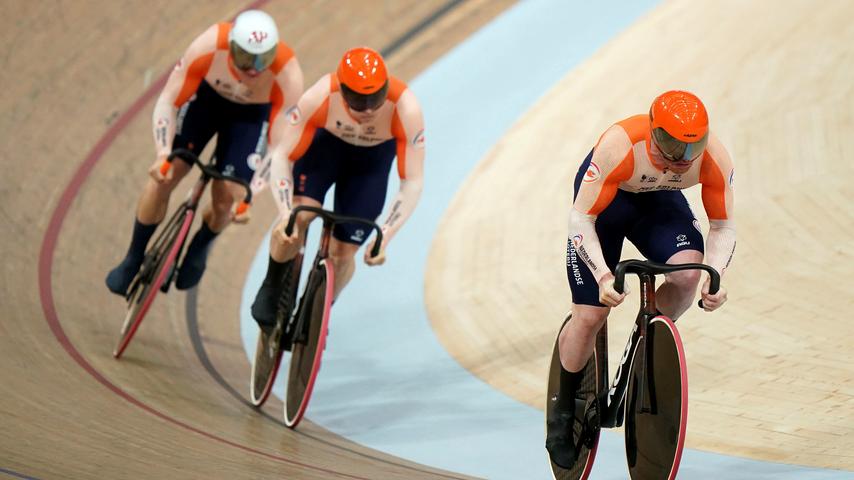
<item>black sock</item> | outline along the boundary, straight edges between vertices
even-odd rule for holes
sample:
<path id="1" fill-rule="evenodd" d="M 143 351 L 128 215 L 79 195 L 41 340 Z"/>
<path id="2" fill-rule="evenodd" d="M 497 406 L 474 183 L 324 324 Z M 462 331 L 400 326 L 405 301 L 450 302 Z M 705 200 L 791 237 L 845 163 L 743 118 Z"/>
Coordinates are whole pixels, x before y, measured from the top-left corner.
<path id="1" fill-rule="evenodd" d="M 148 225 L 142 224 L 139 220 L 135 218 L 131 242 L 127 254 L 126 253 L 127 258 L 138 261 L 141 261 L 144 256 L 146 247 L 151 237 L 157 229 L 158 223 Z"/>
<path id="2" fill-rule="evenodd" d="M 209 227 L 206 222 L 202 221 L 202 225 L 193 238 L 187 252 L 203 252 L 219 234 L 219 232 L 213 232 Z"/>
<path id="3" fill-rule="evenodd" d="M 573 372 L 567 371 L 561 364 L 560 379 L 560 390 L 558 396 L 558 408 L 562 410 L 569 410 L 574 409 L 576 393 L 579 385 L 583 376 L 583 370 L 578 372 Z"/>
<path id="4" fill-rule="evenodd" d="M 266 285 L 270 285 L 280 289 L 284 282 L 288 264 L 293 260 L 287 260 L 283 262 L 278 262 L 270 256 L 268 258 L 268 267 L 266 276 L 263 282 Z"/>

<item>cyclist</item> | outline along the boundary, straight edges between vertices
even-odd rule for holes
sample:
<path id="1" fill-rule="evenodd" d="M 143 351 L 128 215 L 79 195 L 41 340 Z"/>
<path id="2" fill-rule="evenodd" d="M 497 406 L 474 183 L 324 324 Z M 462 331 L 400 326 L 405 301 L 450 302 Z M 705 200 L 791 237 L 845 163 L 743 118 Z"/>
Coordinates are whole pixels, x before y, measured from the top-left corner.
<path id="1" fill-rule="evenodd" d="M 710 222 L 707 263 L 723 275 L 733 255 L 736 239 L 733 217 L 733 162 L 721 142 L 710 132 L 706 108 L 697 96 L 685 91 L 668 91 L 655 98 L 648 114 L 629 117 L 606 130 L 580 167 L 575 179 L 574 201 L 570 216 L 567 249 L 567 273 L 573 300 L 571 320 L 558 336 L 561 365 L 560 384 L 553 422 L 548 425 L 546 446 L 553 462 L 565 468 L 571 468 L 577 457 L 572 438 L 575 398 L 585 364 L 592 354 L 595 336 L 608 317 L 610 309 L 620 304 L 627 294 L 615 292 L 613 270 L 618 263 L 624 238 L 628 238 L 648 260 L 673 264 L 704 261 L 704 245 L 700 227 L 680 189 L 702 184 L 702 201 Z M 683 271 L 666 275 L 664 283 L 656 290 L 656 302 L 661 313 L 675 320 L 689 308 L 695 297 L 700 278 L 700 271 Z M 704 310 L 713 311 L 726 301 L 728 292 L 723 288 L 715 295 L 709 294 L 709 278 L 701 288 Z"/>
<path id="2" fill-rule="evenodd" d="M 400 189 L 382 228 L 384 235 L 379 256 L 370 259 L 369 252 L 374 243 L 366 250 L 364 260 L 369 266 L 384 264 L 386 247 L 415 208 L 422 189 L 424 149 L 424 129 L 421 109 L 414 94 L 403 81 L 389 75 L 381 55 L 370 48 L 358 47 L 345 52 L 335 72 L 325 75 L 302 96 L 286 122 L 280 125 L 282 141 L 272 152 L 270 186 L 279 207 L 281 221 L 273 230 L 267 274 L 252 306 L 252 315 L 266 334 L 274 327 L 277 300 L 294 258 L 303 242 L 304 229 L 313 215 L 306 212 L 298 217 L 292 236 L 285 237 L 283 230 L 293 205 L 321 206 L 330 187 L 336 184 L 334 209 L 336 213 L 374 220 L 382 213 L 392 161 L 397 157 L 397 171 L 400 178 Z M 355 269 L 355 254 L 367 238 L 368 231 L 357 225 L 340 224 L 335 227 L 330 247 L 330 257 L 335 270 L 334 297 L 338 295 L 351 278 Z"/>
<path id="3" fill-rule="evenodd" d="M 214 24 L 194 40 L 174 68 L 154 108 L 153 129 L 157 159 L 149 169 L 149 178 L 138 203 L 131 242 L 125 258 L 107 275 L 106 284 L 113 293 L 124 295 L 141 265 L 148 242 L 165 215 L 170 193 L 192 167 L 189 162 L 175 161 L 165 176 L 160 171 L 161 164 L 173 149 L 182 147 L 199 155 L 213 135 L 217 133 L 216 168 L 222 173 L 250 180 L 266 153 L 268 139 L 274 144 L 278 139 L 270 125 L 280 124 L 288 106 L 295 104 L 303 89 L 303 74 L 293 51 L 280 40 L 273 18 L 261 11 L 249 10 L 238 15 L 233 23 Z M 176 288 L 187 289 L 196 285 L 201 278 L 211 242 L 232 220 L 247 221 L 249 216 L 234 218 L 231 205 L 243 197 L 242 187 L 215 179 L 212 185 L 212 203 L 204 209 L 202 225 L 189 244 L 176 280 Z"/>

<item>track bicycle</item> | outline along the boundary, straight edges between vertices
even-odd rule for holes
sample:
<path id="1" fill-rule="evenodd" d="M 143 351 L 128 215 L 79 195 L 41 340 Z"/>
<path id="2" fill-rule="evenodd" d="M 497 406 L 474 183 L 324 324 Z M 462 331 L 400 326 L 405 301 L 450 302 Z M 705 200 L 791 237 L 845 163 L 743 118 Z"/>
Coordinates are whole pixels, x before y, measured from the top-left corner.
<path id="1" fill-rule="evenodd" d="M 616 428 L 624 425 L 625 448 L 630 476 L 633 480 L 674 479 L 679 468 L 686 432 L 688 397 L 686 360 L 682 340 L 673 321 L 657 312 L 655 300 L 655 275 L 697 269 L 707 271 L 711 278 L 710 294 L 717 293 L 720 283 L 719 273 L 710 266 L 694 263 L 670 265 L 638 260 L 625 260 L 616 265 L 614 287 L 617 292 L 623 293 L 626 273 L 638 274 L 640 281 L 641 307 L 612 382 L 608 386 L 608 334 L 606 322 L 597 334 L 593 354 L 585 366 L 582 380 L 577 393 L 573 436 L 579 455 L 572 469 L 565 469 L 550 461 L 554 478 L 558 480 L 583 480 L 588 478 L 593 466 L 601 428 Z M 549 374 L 546 411 L 547 423 L 554 412 L 560 385 L 560 359 L 557 339 L 554 345 Z M 561 329 L 572 320 L 568 316 Z"/>
<path id="2" fill-rule="evenodd" d="M 249 185 L 245 180 L 218 172 L 214 166 L 216 158 L 212 156 L 207 164 L 202 162 L 193 152 L 185 149 L 175 149 L 160 166 L 160 173 L 166 175 L 174 159 L 179 157 L 199 167 L 203 172 L 184 200 L 146 251 L 143 261 L 125 296 L 128 304 L 127 314 L 121 328 L 118 342 L 113 352 L 114 358 L 119 359 L 129 344 L 153 302 L 158 291 L 167 293 L 177 273 L 176 266 L 181 255 L 205 188 L 212 179 L 223 180 L 238 183 L 247 190 L 243 200 L 238 206 L 236 212 L 239 215 L 245 212 L 252 200 L 252 192 Z"/>
<path id="3" fill-rule="evenodd" d="M 285 231 L 286 236 L 291 236 L 297 216 L 300 212 L 312 213 L 323 219 L 323 227 L 317 251 L 302 294 L 297 305 L 296 300 L 304 254 L 305 244 L 302 245 L 286 278 L 277 307 L 276 323 L 270 332 L 261 331 L 258 338 L 250 383 L 251 402 L 256 406 L 261 406 L 270 394 L 284 351 L 290 350 L 291 354 L 284 405 L 284 415 L 286 426 L 295 429 L 305 413 L 321 363 L 322 354 L 325 346 L 332 303 L 335 273 L 332 263 L 329 259 L 329 246 L 334 225 L 341 223 L 355 223 L 363 225 L 377 232 L 371 256 L 375 258 L 379 253 L 383 236 L 381 228 L 372 221 L 361 218 L 342 216 L 320 208 L 308 206 L 298 206 L 292 210 Z M 303 238 L 307 238 L 308 225 Z"/>

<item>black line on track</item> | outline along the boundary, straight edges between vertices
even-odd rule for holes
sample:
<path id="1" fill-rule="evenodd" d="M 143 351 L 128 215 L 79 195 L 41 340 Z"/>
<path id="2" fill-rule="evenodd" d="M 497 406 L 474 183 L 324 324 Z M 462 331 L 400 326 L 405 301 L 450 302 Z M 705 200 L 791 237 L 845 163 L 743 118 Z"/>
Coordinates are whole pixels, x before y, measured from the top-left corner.
<path id="1" fill-rule="evenodd" d="M 197 287 L 187 291 L 185 309 L 187 325 L 192 345 L 197 357 L 211 377 L 225 390 L 233 397 L 246 406 L 255 410 L 258 414 L 282 427 L 287 428 L 283 421 L 254 406 L 251 402 L 237 391 L 215 368 L 206 352 L 198 325 L 198 317 L 197 312 L 198 298 Z M 451 476 L 399 463 L 365 453 L 357 451 L 314 435 L 309 434 L 301 430 L 293 429 L 294 434 L 301 435 L 339 450 L 343 450 L 358 456 L 401 468 L 448 479 L 461 480 L 467 477 Z"/>
<path id="2" fill-rule="evenodd" d="M 463 2 L 463 0 L 451 0 L 442 7 L 416 25 L 390 44 L 381 50 L 381 56 L 387 57 L 393 54 L 412 39 L 427 28 Z"/>
<path id="3" fill-rule="evenodd" d="M 0 473 L 5 474 L 12 477 L 25 480 L 39 480 L 35 477 L 32 477 L 21 474 L 14 471 L 10 470 L 0 467 Z"/>
<path id="4" fill-rule="evenodd" d="M 185 308 L 188 331 L 196 356 L 210 376 L 225 390 L 242 404 L 251 408 L 265 418 L 287 429 L 284 422 L 255 407 L 252 403 L 227 382 L 210 360 L 205 349 L 198 325 L 198 292 L 196 287 L 187 291 Z M 451 0 L 416 25 L 390 44 L 381 50 L 381 54 L 385 57 L 392 55 L 408 42 L 431 25 L 461 4 L 464 0 Z M 359 452 L 316 436 L 295 429 L 294 432 L 331 447 L 382 463 L 443 478 L 459 480 L 467 477 L 451 476 L 421 469 L 374 456 L 363 452 Z"/>

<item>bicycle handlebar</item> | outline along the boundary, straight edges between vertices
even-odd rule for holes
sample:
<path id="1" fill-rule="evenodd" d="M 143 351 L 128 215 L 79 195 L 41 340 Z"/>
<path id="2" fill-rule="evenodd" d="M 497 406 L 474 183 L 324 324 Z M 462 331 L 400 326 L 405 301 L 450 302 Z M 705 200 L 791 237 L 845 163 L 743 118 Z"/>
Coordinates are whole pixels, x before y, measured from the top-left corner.
<path id="1" fill-rule="evenodd" d="M 678 271 L 699 269 L 707 272 L 710 276 L 711 280 L 710 282 L 709 293 L 713 295 L 718 292 L 720 285 L 720 275 L 715 269 L 707 265 L 697 263 L 675 264 L 662 264 L 654 262 L 637 260 L 633 259 L 619 262 L 616 267 L 614 273 L 615 277 L 614 284 L 614 288 L 619 294 L 624 292 L 625 275 L 629 273 L 642 274 L 664 274 Z M 702 308 L 702 300 L 697 304 Z"/>
<path id="2" fill-rule="evenodd" d="M 321 217 L 324 221 L 324 225 L 330 226 L 341 223 L 356 223 L 364 225 L 374 230 L 378 234 L 371 253 L 372 258 L 379 255 L 383 237 L 383 233 L 380 227 L 375 223 L 369 220 L 361 218 L 338 215 L 332 212 L 316 207 L 301 205 L 294 208 L 291 212 L 285 231 L 286 237 L 292 234 L 297 214 L 303 211 L 314 213 Z"/>
<path id="3" fill-rule="evenodd" d="M 196 154 L 186 149 L 179 148 L 172 151 L 166 159 L 160 170 L 164 176 L 172 162 L 177 156 L 196 165 L 203 171 L 204 175 L 214 179 L 229 181 L 239 184 L 245 189 L 246 193 L 242 202 L 237 208 L 237 214 L 241 214 L 245 212 L 252 200 L 252 192 L 249 184 L 246 180 L 236 177 L 222 174 L 209 165 L 202 162 Z"/>

